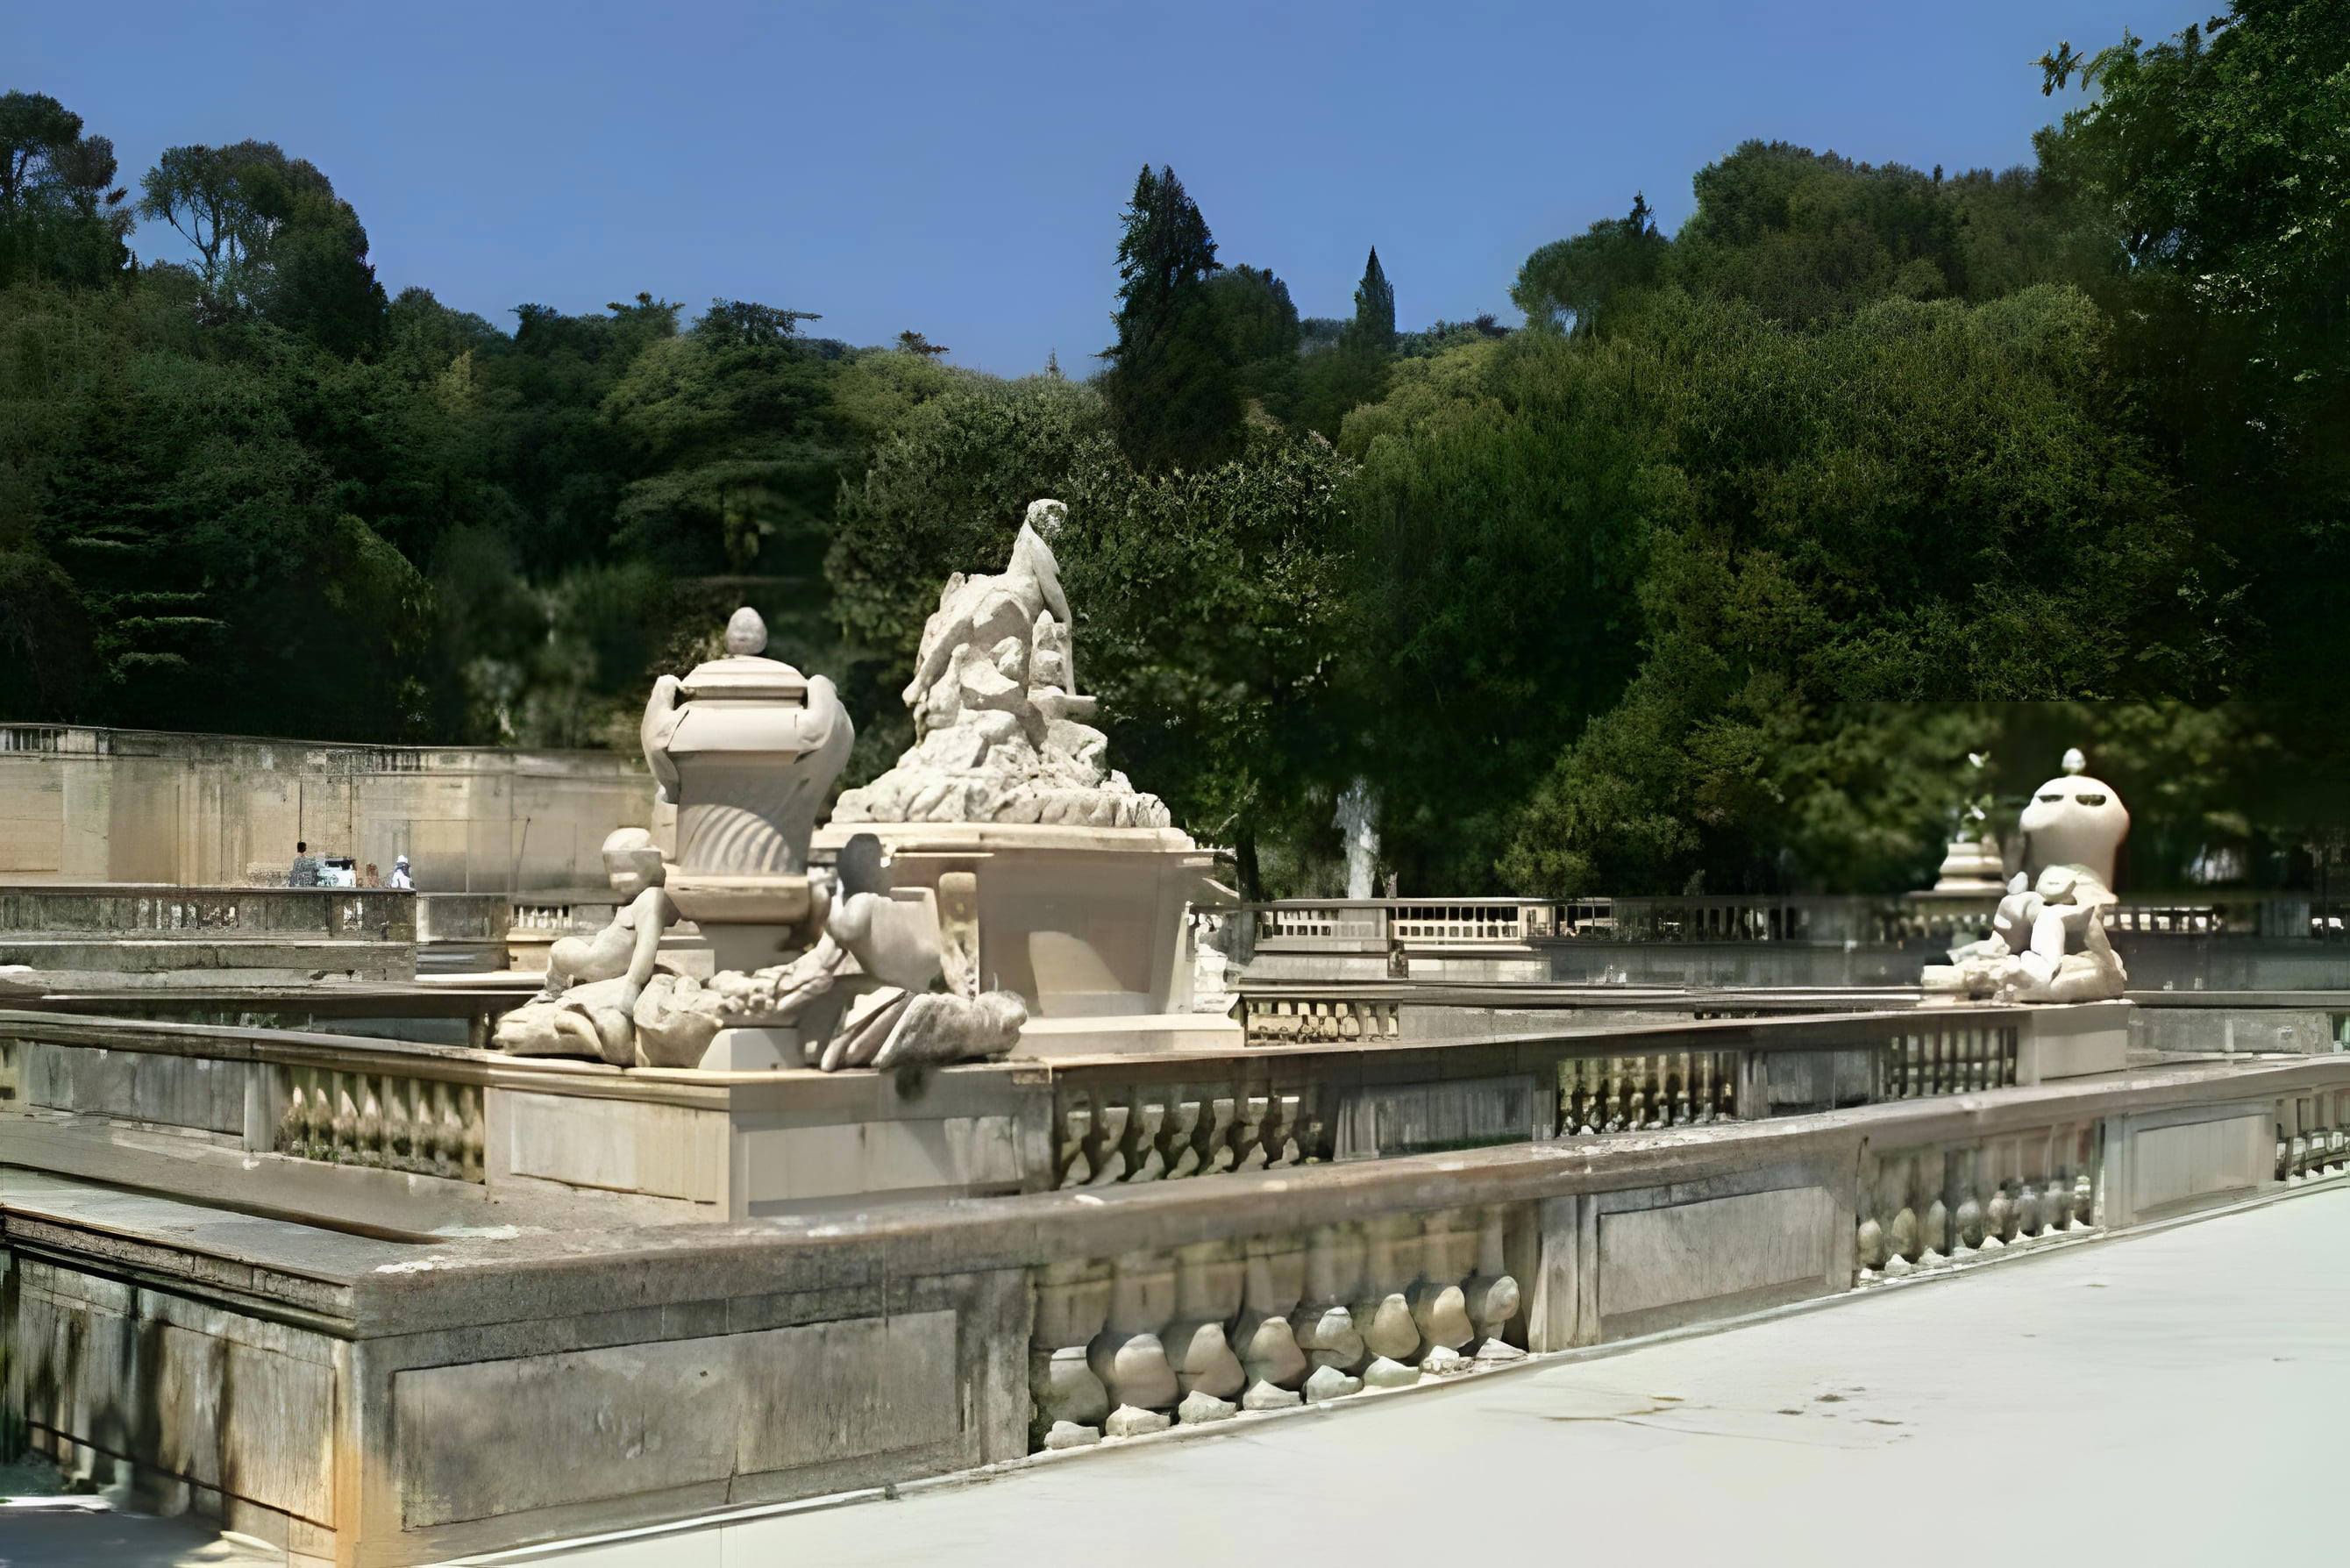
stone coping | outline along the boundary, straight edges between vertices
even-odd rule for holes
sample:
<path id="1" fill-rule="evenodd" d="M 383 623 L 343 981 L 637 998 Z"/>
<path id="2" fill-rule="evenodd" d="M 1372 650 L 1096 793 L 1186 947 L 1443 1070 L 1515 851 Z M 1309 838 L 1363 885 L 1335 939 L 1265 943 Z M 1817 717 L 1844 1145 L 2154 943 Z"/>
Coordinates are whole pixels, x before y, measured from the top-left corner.
<path id="1" fill-rule="evenodd" d="M 494 1232 L 423 1241 L 385 1241 L 99 1188 L 89 1182 L 0 1169 L 0 1228 L 10 1245 L 123 1257 L 141 1275 L 199 1288 L 265 1289 L 265 1272 L 333 1287 L 303 1293 L 307 1308 L 339 1315 L 338 1334 L 369 1338 L 595 1312 L 655 1309 L 717 1299 L 881 1284 L 917 1276 L 1014 1269 L 1280 1232 L 1371 1217 L 1659 1186 L 1807 1160 L 1857 1158 L 1866 1147 L 1960 1142 L 2108 1116 L 2247 1102 L 2350 1086 L 2350 1059 L 2300 1057 L 2138 1068 L 2095 1077 L 1782 1118 L 1222 1176 L 1202 1180 L 929 1201 L 760 1221 Z"/>
<path id="2" fill-rule="evenodd" d="M 828 1074 L 804 1068 L 750 1072 L 620 1067 L 567 1057 L 513 1056 L 495 1051 L 311 1031 L 137 1020 L 22 1009 L 0 1010 L 0 1032 L 48 1044 L 383 1073 L 404 1070 L 421 1076 L 595 1096 L 722 1108 L 733 1103 L 734 1090 L 785 1089 L 796 1104 L 865 1097 L 889 1076 L 867 1072 Z M 1108 1052 L 963 1064 L 936 1070 L 935 1076 L 1008 1075 L 1012 1083 L 1049 1084 L 1056 1074 L 1174 1070 L 1197 1076 L 1225 1062 L 1352 1058 L 1416 1053 L 1428 1056 L 1437 1076 L 1446 1055 L 1565 1044 L 1586 1054 L 1641 1054 L 1647 1050 L 1794 1052 L 1881 1044 L 1887 1026 L 1915 1021 L 1921 1028 L 2019 1023 L 2034 1010 L 2022 1006 L 1985 1004 L 1880 1012 L 1844 1012 L 1617 1025 L 1584 1031 L 1534 1030 L 1499 1033 L 1460 1041 L 1363 1040 L 1243 1045 L 1227 1051 Z"/>
<path id="3" fill-rule="evenodd" d="M 2141 1006 L 2170 1008 L 2268 1008 L 2340 1011 L 2350 1013 L 2350 989 L 2335 990 L 2189 991 L 2129 991 L 2125 999 Z M 2345 969 L 2350 969 L 2350 955 L 2345 955 Z"/>

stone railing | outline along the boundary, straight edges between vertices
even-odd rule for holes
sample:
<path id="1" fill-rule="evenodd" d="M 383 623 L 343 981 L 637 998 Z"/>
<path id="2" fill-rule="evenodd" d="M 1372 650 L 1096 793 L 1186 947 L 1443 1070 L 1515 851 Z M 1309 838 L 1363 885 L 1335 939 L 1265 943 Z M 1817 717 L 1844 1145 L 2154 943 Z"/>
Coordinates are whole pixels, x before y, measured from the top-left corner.
<path id="1" fill-rule="evenodd" d="M 9 724 L 0 726 L 0 753 L 109 755 L 114 731 L 62 725 Z"/>
<path id="2" fill-rule="evenodd" d="M 1939 946 L 1986 933 L 1997 905 L 1996 895 L 1959 898 L 1884 898 L 1823 896 L 1626 897 L 1574 900 L 1287 900 L 1252 905 L 1257 948 L 1269 951 L 1477 950 L 1570 938 L 1627 942 L 1782 942 L 1814 945 Z M 2303 895 L 2214 894 L 2190 898 L 2126 896 L 2108 915 L 2109 929 L 2134 936 L 2227 936 L 2283 940 L 2350 940 L 2350 908 Z"/>
<path id="3" fill-rule="evenodd" d="M 2102 1132 L 2096 1123 L 2064 1121 L 2042 1129 L 1977 1140 L 1870 1152 L 1864 1161 L 1858 1191 L 1855 1281 L 1864 1285 L 1923 1271 L 1955 1267 L 2099 1230 L 2097 1199 L 2102 1175 Z"/>
<path id="4" fill-rule="evenodd" d="M 1521 1289 L 1504 1260 L 1510 1210 L 1494 1206 L 1388 1214 L 1364 1220 L 1046 1266 L 1034 1272 L 1030 1366 L 1033 1448 L 1065 1449 L 1124 1437 L 1348 1397 L 1368 1388 L 1398 1388 L 1523 1357 Z"/>
<path id="5" fill-rule="evenodd" d="M 392 889 L 219 888 L 42 885 L 0 888 L 0 932 L 41 936 L 401 941 L 416 940 L 416 895 Z"/>
<path id="6" fill-rule="evenodd" d="M 1232 1093 L 1226 1084 L 1149 1090 L 1067 1090 L 1059 1096 L 1053 1186 L 1060 1188 L 1143 1182 L 1321 1163 L 1334 1157 L 1334 1127 L 1321 1109 L 1322 1096 L 1311 1087 L 1297 1093 Z"/>
<path id="7" fill-rule="evenodd" d="M 1391 946 L 1471 949 L 1523 946 L 1534 940 L 1562 934 L 1561 921 L 1584 906 L 1541 899 L 1494 898 L 1483 899 L 1287 900 L 1253 905 L 1256 945 L 1275 950 L 1382 950 Z"/>
<path id="8" fill-rule="evenodd" d="M 484 1091 L 481 1084 L 277 1064 L 272 1069 L 276 1102 L 281 1106 L 272 1146 L 276 1152 L 305 1159 L 400 1171 L 476 1183 L 484 1182 Z"/>
<path id="9" fill-rule="evenodd" d="M 2290 1185 L 2342 1175 L 2350 1170 L 2350 1092 L 2327 1090 L 2279 1101 L 2275 1179 Z"/>
<path id="10" fill-rule="evenodd" d="M 1562 1063 L 1558 1069 L 1560 1135 L 1583 1137 L 1739 1120 L 1739 1085 L 1746 1072 L 1743 1053 L 1724 1051 L 1685 1051 L 1638 1056 L 1583 1056 Z"/>
<path id="11" fill-rule="evenodd" d="M 1909 1099 L 1979 1092 L 2018 1083 L 2021 1026 L 2015 1023 L 1945 1024 L 1930 1020 L 1918 1025 L 1897 1027 L 1880 1059 L 1878 1082 L 1873 1097 L 1881 1100 Z"/>
<path id="12" fill-rule="evenodd" d="M 1307 1044 L 1394 1040 L 1399 1034 L 1399 1002 L 1366 998 L 1295 998 L 1243 995 L 1240 1014 L 1244 1038 L 1249 1044 Z"/>

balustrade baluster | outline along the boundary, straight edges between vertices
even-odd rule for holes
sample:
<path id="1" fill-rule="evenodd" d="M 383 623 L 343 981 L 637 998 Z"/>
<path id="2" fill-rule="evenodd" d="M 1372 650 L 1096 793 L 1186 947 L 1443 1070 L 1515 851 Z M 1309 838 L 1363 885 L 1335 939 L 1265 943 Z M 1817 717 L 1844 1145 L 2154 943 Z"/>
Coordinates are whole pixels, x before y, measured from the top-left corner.
<path id="1" fill-rule="evenodd" d="M 1305 1249 L 1299 1237 L 1285 1235 L 1247 1241 L 1242 1315 L 1232 1341 L 1248 1381 L 1239 1405 L 1247 1411 L 1297 1407 L 1304 1397 L 1298 1390 L 1311 1364 L 1296 1340 L 1292 1320 L 1305 1293 Z"/>
<path id="2" fill-rule="evenodd" d="M 459 1090 L 463 1099 L 460 1136 L 462 1179 L 479 1183 L 484 1179 L 485 1139 L 484 1126 L 484 1092 L 480 1085 L 467 1085 Z"/>
<path id="3" fill-rule="evenodd" d="M 1605 1101 L 1606 1119 L 1600 1130 L 1610 1133 L 1621 1130 L 1625 1127 L 1624 1113 L 1622 1058 L 1611 1056 L 1606 1059 L 1605 1080 L 1606 1097 Z"/>
<path id="4" fill-rule="evenodd" d="M 1500 1205 L 1484 1209 L 1478 1217 L 1476 1266 L 1464 1289 L 1468 1314 L 1480 1339 L 1473 1360 L 1484 1365 L 1522 1359 L 1526 1352 L 1503 1338 L 1509 1324 L 1518 1314 L 1523 1296 L 1518 1283 L 1506 1269 L 1505 1239 L 1508 1210 Z"/>
<path id="5" fill-rule="evenodd" d="M 1168 1255 L 1144 1251 L 1123 1254 L 1113 1262 L 1107 1324 L 1088 1345 L 1087 1365 L 1107 1391 L 1113 1407 L 1102 1425 L 1106 1436 L 1123 1437 L 1166 1429 L 1180 1397 L 1176 1376 L 1160 1334 L 1173 1313 L 1175 1264 Z"/>
<path id="6" fill-rule="evenodd" d="M 1881 1279 L 1887 1261 L 1885 1229 L 1877 1218 L 1877 1194 L 1879 1179 L 1877 1162 L 1865 1156 L 1856 1188 L 1856 1284 L 1866 1285 Z"/>
<path id="7" fill-rule="evenodd" d="M 1169 1179 L 1187 1178 L 1198 1174 L 1203 1158 L 1195 1142 L 1199 1135 L 1201 1102 L 1192 1099 L 1178 1101 L 1169 1120 L 1162 1145 L 1161 1155 Z"/>
<path id="8" fill-rule="evenodd" d="M 1465 1371 L 1471 1363 L 1461 1350 L 1473 1339 L 1476 1328 L 1469 1314 L 1465 1284 L 1476 1270 L 1478 1245 L 1477 1217 L 1473 1210 L 1453 1210 L 1427 1216 L 1422 1222 L 1419 1277 L 1409 1292 L 1412 1317 L 1424 1348 L 1418 1362 L 1422 1371 L 1443 1374 Z"/>
<path id="9" fill-rule="evenodd" d="M 1227 1241 L 1212 1241 L 1178 1248 L 1175 1257 L 1173 1319 L 1164 1332 L 1165 1347 L 1181 1396 L 1175 1418 L 1187 1426 L 1231 1418 L 1238 1413 L 1237 1397 L 1246 1386 L 1246 1376 L 1230 1341 L 1226 1327 L 1241 1310 L 1246 1262 L 1239 1245 Z"/>
<path id="10" fill-rule="evenodd" d="M 1096 1134 L 1091 1153 L 1094 1169 L 1087 1185 L 1108 1185 L 1124 1181 L 1128 1170 L 1127 1149 L 1128 1125 L 1132 1118 L 1132 1107 L 1124 1104 L 1103 1104 L 1097 1100 L 1095 1106 Z"/>
<path id="11" fill-rule="evenodd" d="M 1939 1151 L 1918 1154 L 1918 1177 L 1925 1204 L 1920 1219 L 1918 1266 L 1929 1270 L 1949 1264 L 1949 1210 L 1945 1197 L 1949 1182 L 1947 1155 Z"/>
<path id="12" fill-rule="evenodd" d="M 1881 1168 L 1887 1185 L 1881 1209 L 1892 1216 L 1886 1225 L 1886 1261 L 1884 1272 L 1887 1277 L 1899 1277 L 1913 1272 L 1919 1256 L 1918 1220 L 1914 1202 L 1913 1188 L 1914 1158 L 1906 1154 L 1885 1160 Z"/>
<path id="13" fill-rule="evenodd" d="M 1033 1446 L 1051 1449 L 1082 1446 L 1100 1440 L 1101 1424 L 1111 1409 L 1107 1390 L 1088 1362 L 1088 1346 L 1106 1329 L 1111 1290 L 1111 1266 L 1105 1262 L 1084 1262 L 1046 1263 L 1036 1272 L 1029 1355 Z"/>
<path id="14" fill-rule="evenodd" d="M 1128 1183 L 1144 1183 L 1162 1179 L 1168 1167 L 1158 1145 L 1167 1119 L 1167 1108 L 1163 1101 L 1153 1099 L 1139 1105 L 1129 1132 L 1131 1172 L 1127 1179 Z"/>
<path id="15" fill-rule="evenodd" d="M 1364 1364 L 1368 1353 L 1348 1304 L 1361 1293 L 1367 1249 L 1354 1226 L 1316 1227 L 1307 1237 L 1305 1300 L 1292 1319 L 1295 1340 L 1313 1366 L 1301 1389 L 1308 1404 L 1358 1393 L 1364 1384 L 1353 1373 Z"/>
<path id="16" fill-rule="evenodd" d="M 1064 1110 L 1057 1161 L 1059 1172 L 1057 1186 L 1064 1189 L 1087 1185 L 1093 1169 L 1089 1150 L 1094 1134 L 1092 1111 L 1088 1106 L 1072 1106 Z"/>
<path id="17" fill-rule="evenodd" d="M 1201 1149 L 1206 1174 L 1229 1172 L 1232 1168 L 1237 1156 L 1233 1147 L 1234 1097 L 1218 1096 L 1210 1101 L 1210 1122 Z"/>
<path id="18" fill-rule="evenodd" d="M 1951 1257 L 1955 1263 L 1973 1261 L 1984 1234 L 1984 1217 L 1977 1189 L 1977 1153 L 1972 1149 L 1958 1151 L 1956 1179 L 1959 1201 L 1952 1214 L 1953 1236 Z"/>
<path id="19" fill-rule="evenodd" d="M 1366 1221 L 1365 1295 L 1353 1305 L 1353 1322 L 1372 1358 L 1361 1374 L 1365 1385 L 1378 1387 L 1404 1386 L 1418 1381 L 1418 1371 L 1409 1364 L 1420 1348 L 1419 1330 L 1412 1316 L 1407 1293 L 1419 1273 L 1419 1225 L 1412 1217 L 1389 1215 Z"/>

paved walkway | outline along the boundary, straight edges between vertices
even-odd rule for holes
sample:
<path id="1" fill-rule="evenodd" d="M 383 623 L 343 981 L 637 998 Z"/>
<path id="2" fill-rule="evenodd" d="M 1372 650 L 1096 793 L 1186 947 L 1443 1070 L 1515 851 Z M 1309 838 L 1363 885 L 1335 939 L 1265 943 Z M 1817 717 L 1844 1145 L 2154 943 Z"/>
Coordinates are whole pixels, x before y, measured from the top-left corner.
<path id="1" fill-rule="evenodd" d="M 2212 1220 L 2027 1259 L 1737 1330 L 1306 1417 L 1238 1424 L 1227 1436 L 1147 1444 L 1033 1468 L 992 1482 L 571 1552 L 565 1568 L 1048 1564 L 1401 1563 L 1696 1561 L 1822 1568 L 1828 1564 L 2235 1564 L 2323 1547 L 2340 1490 L 2339 1412 L 2350 1407 L 2350 1190 L 2336 1189 Z"/>

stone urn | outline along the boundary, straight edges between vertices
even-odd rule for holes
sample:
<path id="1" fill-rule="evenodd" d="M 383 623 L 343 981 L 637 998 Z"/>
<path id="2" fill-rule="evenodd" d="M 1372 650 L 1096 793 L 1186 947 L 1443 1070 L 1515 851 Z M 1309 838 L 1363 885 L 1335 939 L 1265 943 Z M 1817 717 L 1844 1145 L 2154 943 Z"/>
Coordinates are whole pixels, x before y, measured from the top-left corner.
<path id="1" fill-rule="evenodd" d="M 764 656 L 767 630 L 755 610 L 737 610 L 726 627 L 723 657 L 700 664 L 682 679 L 664 676 L 656 683 L 641 726 L 644 753 L 661 792 L 657 809 L 674 810 L 674 850 L 666 885 L 678 912 L 702 928 L 723 969 L 754 969 L 777 961 L 792 927 L 813 924 L 823 913 L 813 909 L 806 870 L 812 832 L 854 742 L 854 727 L 830 680 Z"/>

